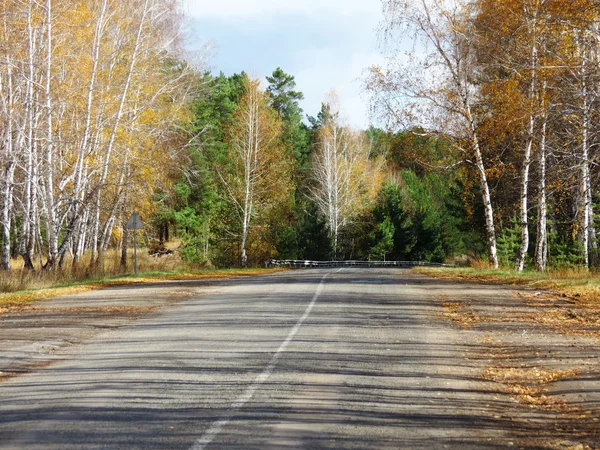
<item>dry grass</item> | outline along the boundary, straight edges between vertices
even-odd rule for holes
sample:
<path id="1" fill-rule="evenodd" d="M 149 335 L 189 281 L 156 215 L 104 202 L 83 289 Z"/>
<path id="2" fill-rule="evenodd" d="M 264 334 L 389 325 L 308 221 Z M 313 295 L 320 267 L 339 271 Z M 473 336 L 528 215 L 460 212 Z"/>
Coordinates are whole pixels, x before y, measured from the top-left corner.
<path id="1" fill-rule="evenodd" d="M 10 273 L 0 272 L 0 289 L 1 293 L 43 289 L 76 282 L 103 279 L 108 277 L 125 276 L 133 272 L 132 262 L 133 258 L 133 251 L 129 251 L 128 266 L 124 269 L 120 264 L 120 252 L 114 251 L 108 251 L 102 264 L 93 264 L 89 255 L 84 256 L 77 267 L 73 267 L 70 262 L 63 268 L 59 270 L 38 270 L 32 271 L 24 270 L 20 259 L 13 261 L 13 269 Z M 138 250 L 138 268 L 140 273 L 151 272 L 169 272 L 193 270 L 195 268 L 183 262 L 177 254 L 166 255 L 159 258 L 150 256 L 147 251 Z"/>
<path id="2" fill-rule="evenodd" d="M 43 270 L 31 271 L 24 270 L 16 261 L 12 272 L 0 272 L 0 314 L 23 307 L 35 301 L 53 297 L 79 293 L 110 286 L 140 283 L 162 280 L 181 280 L 215 278 L 225 278 L 256 275 L 278 272 L 284 269 L 243 269 L 213 270 L 187 264 L 182 261 L 177 254 L 167 255 L 158 258 L 150 256 L 147 251 L 139 250 L 138 255 L 138 263 L 139 277 L 133 277 L 131 264 L 132 254 L 131 250 L 128 269 L 124 271 L 120 264 L 120 253 L 115 251 L 108 252 L 101 266 L 91 264 L 89 257 L 83 258 L 77 268 L 67 267 L 60 270 L 47 271 Z"/>

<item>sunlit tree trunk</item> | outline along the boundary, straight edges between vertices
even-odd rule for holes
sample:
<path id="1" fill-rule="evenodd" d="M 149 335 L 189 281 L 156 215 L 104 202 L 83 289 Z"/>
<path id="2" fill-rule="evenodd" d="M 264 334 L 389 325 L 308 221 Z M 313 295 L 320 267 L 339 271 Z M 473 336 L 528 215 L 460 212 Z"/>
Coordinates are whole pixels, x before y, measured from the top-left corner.
<path id="1" fill-rule="evenodd" d="M 241 153 L 244 170 L 244 194 L 242 208 L 242 230 L 240 254 L 241 254 L 241 266 L 246 267 L 248 262 L 247 243 L 251 220 L 253 212 L 255 183 L 258 169 L 260 166 L 260 149 L 262 138 L 260 135 L 259 113 L 260 101 L 260 92 L 255 83 L 250 83 L 248 87 L 246 108 L 245 115 L 247 131 L 246 141 Z"/>
<path id="2" fill-rule="evenodd" d="M 123 86 L 117 111 L 113 123 L 103 160 L 101 174 L 95 194 L 96 198 L 95 205 L 95 219 L 93 236 L 95 253 L 97 250 L 97 259 L 96 263 L 101 264 L 102 243 L 98 240 L 101 238 L 100 231 L 100 222 L 102 190 L 108 175 L 111 163 L 111 158 L 117 137 L 117 134 L 120 126 L 133 77 L 134 72 L 136 65 L 144 30 L 147 24 L 147 16 L 150 11 L 150 4 L 149 0 L 145 0 L 142 8 L 141 15 L 135 36 L 129 63 L 126 79 Z"/>
<path id="3" fill-rule="evenodd" d="M 53 40 L 53 27 L 52 0 L 46 0 L 46 53 L 45 76 L 45 86 L 44 93 L 45 99 L 46 127 L 43 180 L 45 185 L 44 193 L 46 221 L 46 227 L 48 251 L 46 266 L 48 268 L 54 268 L 57 261 L 58 251 L 58 220 L 55 201 L 54 170 L 54 150 L 53 107 L 52 94 Z"/>
<path id="4" fill-rule="evenodd" d="M 2 246 L 0 266 L 2 270 L 9 271 L 11 268 L 11 256 L 10 252 L 13 200 L 14 172 L 15 173 L 16 162 L 14 152 L 13 108 L 14 104 L 13 79 L 11 67 L 12 63 L 9 55 L 5 55 L 6 71 L 5 73 L 0 72 L 0 92 L 2 104 L 2 115 L 4 116 L 3 133 L 0 152 L 0 177 L 0 198 L 2 208 L 0 216 L 2 223 Z"/>
<path id="5" fill-rule="evenodd" d="M 591 186 L 590 155 L 590 131 L 591 127 L 590 118 L 590 98 L 591 94 L 588 83 L 588 76 L 589 78 L 587 43 L 583 42 L 586 37 L 582 37 L 578 42 L 578 50 L 581 63 L 579 75 L 580 79 L 581 117 L 581 133 L 580 170 L 580 196 L 581 200 L 580 215 L 581 213 L 579 235 L 581 244 L 583 265 L 589 268 L 590 260 L 590 246 L 591 226 L 593 211 Z"/>
<path id="6" fill-rule="evenodd" d="M 24 262 L 24 267 L 29 270 L 35 269 L 33 263 L 35 240 L 35 232 L 37 205 L 37 169 L 38 165 L 37 156 L 37 144 L 35 138 L 35 132 L 37 128 L 35 111 L 37 107 L 35 97 L 34 81 L 36 72 L 35 65 L 36 42 L 33 27 L 33 0 L 29 0 L 27 12 L 27 41 L 28 45 L 27 58 L 26 97 L 26 141 L 24 150 L 26 154 L 25 176 L 22 202 L 23 206 L 19 252 Z"/>
<path id="7" fill-rule="evenodd" d="M 80 239 L 78 235 L 81 231 L 81 227 L 80 222 L 82 214 L 82 209 L 89 207 L 83 203 L 84 163 L 86 156 L 90 151 L 91 131 L 96 85 L 96 81 L 100 59 L 100 47 L 105 25 L 105 18 L 107 7 L 107 0 L 102 0 L 100 10 L 98 14 L 94 38 L 92 45 L 92 66 L 87 91 L 84 124 L 76 162 L 74 170 L 74 184 L 72 193 L 71 208 L 72 223 L 70 233 L 75 235 L 76 244 L 73 247 L 73 266 L 76 267 L 79 262 L 81 247 L 79 244 Z M 67 239 L 71 237 L 67 235 Z"/>
<path id="8" fill-rule="evenodd" d="M 541 130 L 541 139 L 538 154 L 539 175 L 538 184 L 538 213 L 537 230 L 535 260 L 536 270 L 541 272 L 545 271 L 547 267 L 548 251 L 547 209 L 547 145 L 547 114 L 544 114 Z"/>
<path id="9" fill-rule="evenodd" d="M 480 187 L 484 208 L 486 232 L 486 239 L 489 261 L 492 267 L 497 268 L 499 267 L 493 209 L 490 191 L 482 153 L 476 128 L 471 112 L 470 102 L 465 101 L 465 109 L 468 120 L 470 124 L 472 145 L 475 156 L 475 163 L 479 177 Z"/>
<path id="10" fill-rule="evenodd" d="M 536 119 L 535 114 L 536 103 L 537 78 L 538 51 L 537 46 L 537 9 L 534 5 L 533 17 L 528 25 L 531 40 L 529 66 L 530 76 L 529 99 L 528 124 L 526 133 L 521 172 L 520 222 L 521 232 L 521 244 L 517 256 L 515 269 L 523 272 L 529 246 L 529 214 L 528 210 L 529 206 L 529 178 L 533 146 Z"/>
<path id="11" fill-rule="evenodd" d="M 347 199 L 344 194 L 345 186 L 349 181 L 345 175 L 350 171 L 345 167 L 350 163 L 349 132 L 337 123 L 338 118 L 334 116 L 326 122 L 320 132 L 320 142 L 313 159 L 312 170 L 316 185 L 312 190 L 312 196 L 322 214 L 326 219 L 331 240 L 334 260 L 338 258 L 339 242 L 339 236 L 341 223 L 344 219 L 342 210 Z"/>

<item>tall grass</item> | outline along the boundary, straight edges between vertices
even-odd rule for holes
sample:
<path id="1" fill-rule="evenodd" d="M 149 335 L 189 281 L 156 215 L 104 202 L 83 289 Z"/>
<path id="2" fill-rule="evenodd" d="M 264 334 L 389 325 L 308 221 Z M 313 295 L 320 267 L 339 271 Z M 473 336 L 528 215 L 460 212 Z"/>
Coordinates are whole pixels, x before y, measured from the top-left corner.
<path id="1" fill-rule="evenodd" d="M 106 253 L 103 264 L 93 264 L 90 255 L 85 255 L 80 261 L 77 267 L 73 267 L 70 261 L 62 269 L 52 270 L 37 269 L 33 271 L 24 269 L 21 261 L 13 260 L 13 270 L 9 272 L 0 272 L 0 293 L 7 293 L 20 291 L 41 289 L 68 285 L 75 283 L 99 281 L 113 278 L 130 276 L 133 272 L 133 249 L 129 252 L 127 264 L 125 270 L 120 264 L 120 252 L 111 250 Z M 159 257 L 151 257 L 146 250 L 138 250 L 138 269 L 141 274 L 149 272 L 158 273 L 171 273 L 198 270 L 198 267 L 192 267 L 181 260 L 177 254 L 166 255 Z"/>

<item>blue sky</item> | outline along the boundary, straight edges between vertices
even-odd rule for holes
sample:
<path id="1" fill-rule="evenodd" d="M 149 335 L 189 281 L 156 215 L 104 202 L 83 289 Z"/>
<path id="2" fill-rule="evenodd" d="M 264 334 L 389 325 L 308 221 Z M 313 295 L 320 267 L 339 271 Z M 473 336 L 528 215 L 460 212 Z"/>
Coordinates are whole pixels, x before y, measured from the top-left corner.
<path id="1" fill-rule="evenodd" d="M 229 74 L 244 70 L 252 76 L 263 78 L 279 66 L 296 77 L 297 88 L 306 95 L 302 107 L 308 115 L 316 115 L 321 103 L 332 89 L 337 90 L 343 111 L 351 125 L 365 128 L 368 124 L 368 110 L 366 98 L 361 93 L 363 71 L 372 64 L 381 63 L 382 59 L 378 51 L 376 29 L 381 19 L 381 5 L 379 0 L 302 0 L 297 4 L 283 0 L 184 0 L 186 13 L 190 16 L 198 44 L 208 41 L 215 42 L 214 56 L 209 63 L 214 72 L 222 71 Z"/>

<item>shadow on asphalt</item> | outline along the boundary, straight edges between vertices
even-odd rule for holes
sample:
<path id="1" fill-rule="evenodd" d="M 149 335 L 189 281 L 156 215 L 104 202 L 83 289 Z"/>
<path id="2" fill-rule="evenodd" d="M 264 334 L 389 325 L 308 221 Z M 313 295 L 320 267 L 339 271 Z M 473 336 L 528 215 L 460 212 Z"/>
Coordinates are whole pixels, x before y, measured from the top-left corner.
<path id="1" fill-rule="evenodd" d="M 506 448 L 508 442 L 497 440 L 499 429 L 519 438 L 555 439 L 558 432 L 535 425 L 551 419 L 553 424 L 566 430 L 574 424 L 543 410 L 527 411 L 506 396 L 498 396 L 491 383 L 483 383 L 471 370 L 482 362 L 458 358 L 459 354 L 483 355 L 487 348 L 475 343 L 432 343 L 419 338 L 417 330 L 424 322 L 434 323 L 437 304 L 431 300 L 379 294 L 370 296 L 348 293 L 342 298 L 347 312 L 340 316 L 340 298 L 324 293 L 318 300 L 319 312 L 309 316 L 303 325 L 312 337 L 297 335 L 291 348 L 279 357 L 275 372 L 244 407 L 237 411 L 219 437 L 223 448 L 349 448 L 372 449 L 397 448 Z M 114 354 L 110 343 L 85 356 L 84 367 L 55 365 L 39 372 L 52 378 L 22 377 L 0 387 L 0 399 L 5 406 L 0 413 L 0 448 L 14 437 L 9 430 L 29 426 L 31 439 L 49 448 L 188 448 L 215 420 L 231 415 L 230 404 L 265 369 L 286 332 L 296 324 L 299 314 L 281 315 L 281 299 L 265 297 L 257 309 L 255 298 L 228 294 L 228 304 L 224 305 L 218 295 L 190 300 L 207 306 L 209 313 L 195 317 L 177 315 L 161 323 L 142 321 L 129 327 L 144 332 L 139 340 L 119 340 L 119 345 L 131 349 Z M 453 282 L 398 275 L 397 279 L 376 277 L 367 270 L 351 276 L 343 271 L 327 278 L 326 283 L 342 284 L 372 277 L 385 284 L 427 287 L 432 296 L 445 291 Z M 253 286 L 281 284 L 319 284 L 325 271 L 312 270 L 305 273 L 211 281 L 210 286 Z M 369 331 L 386 329 L 414 328 L 415 341 L 385 342 L 369 337 Z M 172 350 L 151 351 L 154 340 L 164 339 L 158 329 L 198 330 L 197 338 L 174 333 L 167 339 Z M 272 430 L 264 424 L 276 424 L 279 430 L 293 430 L 294 440 L 272 444 Z M 298 305 L 300 312 L 307 304 L 307 294 L 288 295 L 286 302 Z M 206 285 L 206 281 L 176 281 L 185 286 Z M 338 336 L 327 335 L 334 326 L 342 330 Z M 44 430 L 35 428 L 41 419 L 48 421 Z M 340 350 L 334 352 L 319 350 L 323 345 Z M 244 343 L 244 330 L 255 330 Z M 394 433 L 399 428 L 406 430 L 405 436 Z M 110 289 L 136 289 L 133 285 Z M 472 388 L 463 388 L 464 382 L 472 382 Z M 219 329 L 219 334 L 199 333 Z M 309 374 L 312 381 L 300 381 Z M 238 312 L 231 315 L 232 304 Z M 518 420 L 525 414 L 530 420 Z M 165 283 L 149 283 L 158 287 Z"/>
<path id="2" fill-rule="evenodd" d="M 248 286 L 310 284 L 319 284 L 325 274 L 330 273 L 326 283 L 347 284 L 374 284 L 408 286 L 420 287 L 425 286 L 440 289 L 451 286 L 455 287 L 459 281 L 446 279 L 438 279 L 414 274 L 408 269 L 352 268 L 345 268 L 337 274 L 332 268 L 313 268 L 311 269 L 297 269 L 286 272 L 265 275 L 224 278 L 189 280 L 178 280 L 151 282 L 142 283 L 144 287 L 153 288 L 173 287 L 174 283 L 178 286 L 191 288 L 209 286 Z M 465 284 L 461 286 L 465 289 L 484 289 L 497 290 L 499 286 L 491 284 Z M 126 290 L 137 289 L 141 285 L 131 284 L 111 286 L 110 290 Z"/>

